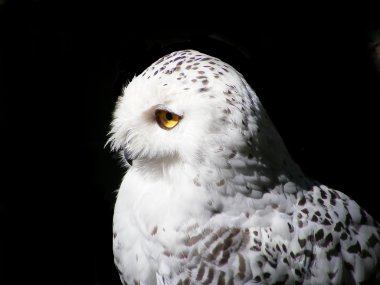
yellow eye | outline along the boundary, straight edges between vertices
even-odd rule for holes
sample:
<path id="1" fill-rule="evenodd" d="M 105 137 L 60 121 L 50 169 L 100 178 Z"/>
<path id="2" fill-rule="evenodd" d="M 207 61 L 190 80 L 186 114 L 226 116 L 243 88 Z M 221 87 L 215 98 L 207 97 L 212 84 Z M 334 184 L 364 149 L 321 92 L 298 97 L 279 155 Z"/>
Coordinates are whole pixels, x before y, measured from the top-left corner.
<path id="1" fill-rule="evenodd" d="M 159 126 L 164 129 L 168 130 L 174 128 L 178 123 L 181 119 L 182 117 L 174 113 L 164 110 L 156 110 L 155 113 L 156 120 Z"/>

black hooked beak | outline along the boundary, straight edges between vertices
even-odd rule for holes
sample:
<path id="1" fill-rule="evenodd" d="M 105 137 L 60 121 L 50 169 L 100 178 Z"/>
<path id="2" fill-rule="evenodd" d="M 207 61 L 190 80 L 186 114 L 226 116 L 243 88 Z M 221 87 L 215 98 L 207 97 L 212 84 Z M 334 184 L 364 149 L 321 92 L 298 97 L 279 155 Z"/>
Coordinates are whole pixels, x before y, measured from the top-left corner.
<path id="1" fill-rule="evenodd" d="M 131 158 L 127 150 L 125 149 L 124 148 L 123 154 L 125 159 L 130 166 L 132 166 L 133 162 L 133 158 Z"/>

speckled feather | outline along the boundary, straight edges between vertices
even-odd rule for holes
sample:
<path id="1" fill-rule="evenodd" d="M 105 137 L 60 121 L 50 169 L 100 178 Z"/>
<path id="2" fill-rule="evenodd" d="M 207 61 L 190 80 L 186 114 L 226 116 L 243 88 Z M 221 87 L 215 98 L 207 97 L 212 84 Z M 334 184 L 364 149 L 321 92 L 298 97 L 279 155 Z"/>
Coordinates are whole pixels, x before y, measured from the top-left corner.
<path id="1" fill-rule="evenodd" d="M 305 176 L 297 164 L 291 159 L 281 138 L 273 126 L 255 93 L 239 72 L 219 59 L 191 50 L 184 50 L 164 56 L 131 81 L 118 101 L 113 120 L 110 141 L 113 149 L 126 152 L 134 161 L 124 177 L 118 193 L 114 216 L 114 257 L 123 284 L 221 284 L 354 284 L 379 279 L 380 231 L 378 223 L 352 200 L 341 192 L 329 188 Z M 162 130 L 155 121 L 154 112 L 157 108 L 168 110 L 184 117 L 173 130 Z"/>

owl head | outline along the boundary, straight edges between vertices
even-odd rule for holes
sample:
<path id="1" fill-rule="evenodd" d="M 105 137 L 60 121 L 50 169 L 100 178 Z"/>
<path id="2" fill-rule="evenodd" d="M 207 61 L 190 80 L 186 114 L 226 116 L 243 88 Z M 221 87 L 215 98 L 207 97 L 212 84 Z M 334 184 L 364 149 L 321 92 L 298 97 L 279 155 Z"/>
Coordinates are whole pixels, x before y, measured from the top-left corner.
<path id="1" fill-rule="evenodd" d="M 117 102 L 109 141 L 113 150 L 122 150 L 126 157 L 140 166 L 153 163 L 157 164 L 184 163 L 190 164 L 209 163 L 217 163 L 239 153 L 253 156 L 255 152 L 262 151 L 264 147 L 269 154 L 275 148 L 283 148 L 282 142 L 265 113 L 255 93 L 246 82 L 241 74 L 232 67 L 218 59 L 193 50 L 185 50 L 171 53 L 156 61 L 141 74 L 133 78 L 124 90 L 122 95 Z"/>

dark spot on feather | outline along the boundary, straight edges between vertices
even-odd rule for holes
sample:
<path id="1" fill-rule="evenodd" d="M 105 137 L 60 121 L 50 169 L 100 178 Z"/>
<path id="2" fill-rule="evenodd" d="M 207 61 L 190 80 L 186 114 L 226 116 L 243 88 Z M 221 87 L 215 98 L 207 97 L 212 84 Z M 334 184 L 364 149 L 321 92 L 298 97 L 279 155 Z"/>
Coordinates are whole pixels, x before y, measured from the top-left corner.
<path id="1" fill-rule="evenodd" d="M 265 278 L 263 279 L 267 279 L 270 278 L 271 274 L 268 272 L 264 272 L 263 277 Z"/>
<path id="2" fill-rule="evenodd" d="M 344 266 L 347 267 L 345 268 L 351 271 L 354 271 L 354 268 L 352 264 L 347 262 L 344 262 Z"/>
<path id="3" fill-rule="evenodd" d="M 305 205 L 306 201 L 306 199 L 304 195 L 300 200 L 299 199 L 298 205 L 301 206 Z"/>
<path id="4" fill-rule="evenodd" d="M 330 279 L 333 279 L 335 277 L 336 273 L 337 272 L 329 272 L 328 275 Z"/>
<path id="5" fill-rule="evenodd" d="M 350 246 L 347 250 L 349 253 L 353 253 L 355 254 L 360 252 L 361 251 L 361 247 L 358 241 L 355 245 Z"/>
<path id="6" fill-rule="evenodd" d="M 152 231 L 151 234 L 153 237 L 157 232 L 158 228 L 159 227 L 155 226 Z"/>
<path id="7" fill-rule="evenodd" d="M 332 249 L 328 251 L 327 251 L 326 255 L 328 260 L 330 261 L 333 256 L 338 256 L 341 246 L 340 248 L 340 243 L 337 243 L 335 247 Z"/>
<path id="8" fill-rule="evenodd" d="M 339 232 L 341 231 L 343 227 L 343 223 L 341 222 L 339 222 L 335 225 L 334 230 L 334 231 Z"/>
<path id="9" fill-rule="evenodd" d="M 306 250 L 305 249 L 304 254 L 307 258 L 312 258 L 313 256 L 313 254 L 311 250 Z"/>
<path id="10" fill-rule="evenodd" d="M 260 247 L 256 246 L 252 246 L 250 249 L 250 250 L 255 251 L 259 251 L 262 249 Z"/>
<path id="11" fill-rule="evenodd" d="M 321 228 L 320 231 L 319 229 L 315 235 L 316 241 L 317 241 L 321 240 L 324 236 L 324 232 Z"/>
<path id="12" fill-rule="evenodd" d="M 333 237 L 331 233 L 327 234 L 327 235 L 324 242 L 323 246 L 326 247 L 333 241 Z"/>
<path id="13" fill-rule="evenodd" d="M 209 88 L 203 87 L 204 88 L 200 88 L 199 91 L 200 92 L 205 92 L 209 91 Z"/>
<path id="14" fill-rule="evenodd" d="M 306 239 L 298 239 L 299 244 L 301 247 L 301 248 L 305 247 L 306 243 Z"/>
<path id="15" fill-rule="evenodd" d="M 254 281 L 258 283 L 259 282 L 261 282 L 261 278 L 258 274 L 254 279 Z"/>
<path id="16" fill-rule="evenodd" d="M 230 159 L 236 156 L 237 152 L 236 150 L 233 150 L 229 156 Z M 229 109 L 228 110 L 229 112 Z"/>
<path id="17" fill-rule="evenodd" d="M 373 247 L 377 244 L 379 244 L 379 240 L 373 233 L 368 240 L 367 243 L 367 244 L 369 247 Z"/>
<path id="18" fill-rule="evenodd" d="M 345 223 L 347 226 L 351 223 L 352 219 L 351 215 L 348 213 L 347 213 L 345 221 Z"/>
<path id="19" fill-rule="evenodd" d="M 324 219 L 322 222 L 323 225 L 331 225 L 331 223 L 328 219 Z"/>
<path id="20" fill-rule="evenodd" d="M 368 251 L 364 249 L 365 250 L 362 250 L 360 255 L 362 258 L 371 257 L 372 257 Z"/>

